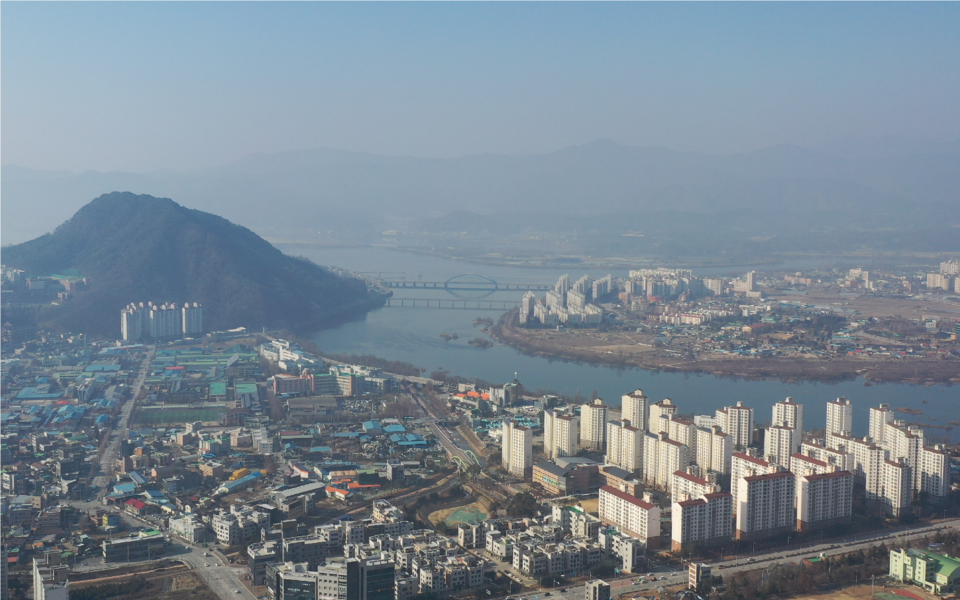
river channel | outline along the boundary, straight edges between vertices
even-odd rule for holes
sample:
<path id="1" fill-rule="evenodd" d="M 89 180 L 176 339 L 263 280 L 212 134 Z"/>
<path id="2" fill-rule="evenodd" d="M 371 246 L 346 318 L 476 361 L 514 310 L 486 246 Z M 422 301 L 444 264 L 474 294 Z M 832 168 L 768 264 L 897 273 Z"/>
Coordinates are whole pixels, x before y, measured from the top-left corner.
<path id="1" fill-rule="evenodd" d="M 924 386 L 901 384 L 877 384 L 865 386 L 863 380 L 836 383 L 756 381 L 695 374 L 659 373 L 634 368 L 624 369 L 570 363 L 527 355 L 498 343 L 486 349 L 467 344 L 473 337 L 486 337 L 472 324 L 475 317 L 499 318 L 502 311 L 385 307 L 372 311 L 359 320 L 316 333 L 311 337 L 323 351 L 376 355 L 391 360 L 405 361 L 426 369 L 427 374 L 440 368 L 465 377 L 476 377 L 493 382 L 512 381 L 515 373 L 528 391 L 540 389 L 589 397 L 594 390 L 612 406 L 619 406 L 621 394 L 640 388 L 652 399 L 672 398 L 683 413 L 712 414 L 715 409 L 741 400 L 756 409 L 757 422 L 769 422 L 772 404 L 789 396 L 805 405 L 805 429 L 825 426 L 825 402 L 843 395 L 853 401 L 855 435 L 867 435 L 868 408 L 882 403 L 923 411 L 918 415 L 900 414 L 899 418 L 928 425 L 949 426 L 949 420 L 960 420 L 960 388 L 952 386 Z M 488 266 L 380 248 L 312 248 L 279 246 L 287 253 L 306 256 L 318 263 L 394 279 L 445 281 L 460 274 L 479 273 L 500 282 L 551 283 L 566 272 L 575 280 L 585 273 L 598 277 L 611 271 L 585 271 L 574 266 L 563 269 L 527 268 Z M 396 298 L 453 298 L 442 290 L 394 289 Z M 927 437 L 960 442 L 960 426 L 948 430 L 927 428 Z M 524 292 L 496 292 L 483 300 L 519 300 Z M 747 268 L 712 269 L 710 273 L 741 275 Z M 800 264 L 776 266 L 777 270 L 818 266 Z M 458 340 L 443 341 L 439 334 L 458 334 Z M 626 272 L 613 272 L 614 277 L 626 277 Z"/>

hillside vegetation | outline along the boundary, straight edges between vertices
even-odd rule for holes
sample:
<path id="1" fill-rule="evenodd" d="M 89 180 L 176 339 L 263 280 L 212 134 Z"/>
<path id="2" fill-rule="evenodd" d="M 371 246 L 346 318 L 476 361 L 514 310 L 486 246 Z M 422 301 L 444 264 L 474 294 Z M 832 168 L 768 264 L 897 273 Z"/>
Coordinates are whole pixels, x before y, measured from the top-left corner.
<path id="1" fill-rule="evenodd" d="M 287 256 L 251 231 L 215 215 L 183 207 L 170 199 L 116 192 L 97 197 L 51 233 L 25 243 L 3 249 L 3 262 L 38 277 L 75 269 L 88 278 L 89 288 L 61 306 L 46 308 L 38 317 L 42 325 L 72 331 L 112 335 L 119 335 L 119 309 L 131 302 L 201 302 L 204 309 L 204 326 L 207 331 L 241 326 L 302 328 L 327 325 L 347 313 L 371 307 L 378 301 L 362 280 L 341 276 L 304 259 Z"/>

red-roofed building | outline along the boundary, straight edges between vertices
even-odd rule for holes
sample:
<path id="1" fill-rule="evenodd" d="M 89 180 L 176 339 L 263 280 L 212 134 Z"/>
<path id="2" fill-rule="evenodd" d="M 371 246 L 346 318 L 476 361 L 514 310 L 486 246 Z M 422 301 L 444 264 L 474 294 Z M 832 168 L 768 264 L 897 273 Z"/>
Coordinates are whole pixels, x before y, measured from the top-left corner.
<path id="1" fill-rule="evenodd" d="M 805 472 L 795 471 L 796 479 L 796 490 L 797 530 L 803 532 L 823 529 L 836 524 L 850 522 L 852 513 L 852 498 L 853 474 L 847 471 L 817 472 L 809 470 Z"/>
<path id="2" fill-rule="evenodd" d="M 796 483 L 794 474 L 788 471 L 779 471 L 744 476 L 740 479 L 735 500 L 737 504 L 737 522 L 736 539 L 741 540 L 767 537 L 788 531 L 793 531 L 795 526 L 795 489 Z"/>
<path id="3" fill-rule="evenodd" d="M 137 516 L 143 516 L 149 512 L 149 505 L 145 504 L 145 503 L 135 499 L 129 499 L 124 504 L 125 511 Z"/>
<path id="4" fill-rule="evenodd" d="M 639 539 L 650 549 L 658 549 L 660 544 L 660 509 L 651 502 L 648 494 L 642 500 L 610 486 L 604 486 L 600 488 L 599 503 L 599 514 L 602 523 L 615 526 L 623 533 Z"/>

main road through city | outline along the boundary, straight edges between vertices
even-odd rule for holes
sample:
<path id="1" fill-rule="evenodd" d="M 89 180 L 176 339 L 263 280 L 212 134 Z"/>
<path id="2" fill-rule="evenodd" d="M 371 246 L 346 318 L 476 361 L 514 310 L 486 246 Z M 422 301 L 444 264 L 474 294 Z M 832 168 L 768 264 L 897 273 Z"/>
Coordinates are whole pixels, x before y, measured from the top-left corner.
<path id="1" fill-rule="evenodd" d="M 798 563 L 804 558 L 816 556 L 822 553 L 827 556 L 839 555 L 870 548 L 882 542 L 889 548 L 907 540 L 935 534 L 939 530 L 960 528 L 960 518 L 902 532 L 880 532 L 866 535 L 857 541 L 824 543 L 797 549 L 793 548 L 745 558 L 740 557 L 713 563 L 712 576 L 723 576 L 725 580 L 729 579 L 728 574 L 767 567 L 775 563 L 785 564 Z M 668 587 L 686 583 L 688 579 L 688 572 L 684 570 L 671 572 L 654 573 L 658 581 L 640 584 L 636 583 L 637 579 L 645 574 L 622 575 L 622 579 L 608 581 L 611 585 L 611 598 L 636 591 L 638 596 L 653 595 L 659 587 Z M 564 600 L 582 600 L 585 596 L 585 585 L 565 588 L 565 592 L 550 590 L 551 599 Z M 511 596 L 510 598 L 528 600 L 547 600 L 543 597 L 548 590 L 544 590 Z"/>
<path id="2" fill-rule="evenodd" d="M 98 474 L 93 480 L 93 484 L 99 489 L 98 498 L 103 498 L 108 490 L 108 484 L 113 475 L 117 459 L 119 455 L 119 448 L 121 440 L 126 436 L 130 417 L 135 407 L 139 394 L 149 370 L 156 352 L 155 346 L 150 348 L 139 367 L 136 379 L 131 389 L 132 395 L 121 407 L 119 419 L 111 430 L 110 437 L 108 444 L 101 455 Z"/>

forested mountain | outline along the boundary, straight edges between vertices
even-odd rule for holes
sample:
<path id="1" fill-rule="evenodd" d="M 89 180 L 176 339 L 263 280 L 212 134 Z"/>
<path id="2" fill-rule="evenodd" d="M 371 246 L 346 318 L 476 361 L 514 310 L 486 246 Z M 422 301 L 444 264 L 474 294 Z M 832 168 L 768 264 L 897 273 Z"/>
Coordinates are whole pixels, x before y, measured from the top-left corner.
<path id="1" fill-rule="evenodd" d="M 51 233 L 2 250 L 3 263 L 40 277 L 75 269 L 88 278 L 88 288 L 69 301 L 44 311 L 39 318 L 46 324 L 72 331 L 119 335 L 119 310 L 129 302 L 201 302 L 204 309 L 204 326 L 208 330 L 245 326 L 254 328 L 267 327 L 322 325 L 352 311 L 360 311 L 377 302 L 362 280 L 345 277 L 303 259 L 288 256 L 246 228 L 215 215 L 183 207 L 170 199 L 116 192 L 97 197 Z"/>

